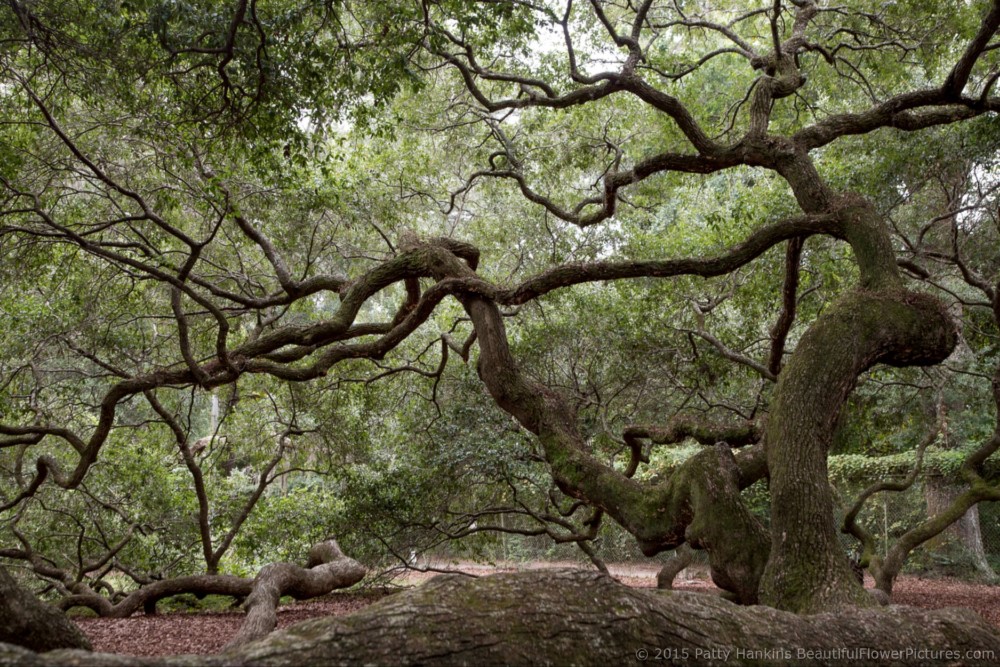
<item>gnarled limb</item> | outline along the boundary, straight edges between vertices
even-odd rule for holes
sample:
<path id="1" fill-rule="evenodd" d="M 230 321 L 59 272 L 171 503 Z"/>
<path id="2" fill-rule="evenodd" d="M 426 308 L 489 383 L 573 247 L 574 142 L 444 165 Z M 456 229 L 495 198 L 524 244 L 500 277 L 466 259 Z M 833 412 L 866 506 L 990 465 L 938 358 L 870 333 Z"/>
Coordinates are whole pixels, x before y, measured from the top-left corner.
<path id="1" fill-rule="evenodd" d="M 861 492 L 845 515 L 842 531 L 855 537 L 863 545 L 859 565 L 862 571 L 867 568 L 872 572 L 878 588 L 888 595 L 891 591 L 892 582 L 898 573 L 892 574 L 888 577 L 888 586 L 884 585 L 886 576 L 883 566 L 883 562 L 875 547 L 875 538 L 864 526 L 857 522 L 857 517 L 867 501 L 876 494 L 885 491 L 904 491 L 912 486 L 922 469 L 924 454 L 928 446 L 933 443 L 941 429 L 942 412 L 939 398 L 937 409 L 938 417 L 935 426 L 919 444 L 916 450 L 916 459 L 913 466 L 903 480 L 897 481 L 882 480 L 867 487 Z"/>
<path id="2" fill-rule="evenodd" d="M 146 667 L 242 665 L 285 667 L 312 665 L 406 664 L 417 665 L 571 664 L 596 667 L 660 655 L 688 655 L 687 663 L 717 667 L 761 665 L 831 665 L 839 655 L 862 655 L 861 664 L 956 664 L 955 653 L 962 665 L 992 665 L 1000 651 L 1000 634 L 976 613 L 961 609 L 926 611 L 901 606 L 804 617 L 764 607 L 742 608 L 713 595 L 630 588 L 596 572 L 559 570 L 502 574 L 476 578 L 442 576 L 348 616 L 312 619 L 220 656 L 180 656 L 141 660 Z M 41 667 L 70 664 L 82 667 L 127 664 L 117 656 L 64 651 L 40 656 L 0 644 L 0 662 Z M 882 658 L 894 654 L 912 659 Z M 127 665 L 139 662 L 130 656 Z"/>
<path id="3" fill-rule="evenodd" d="M 938 535 L 962 517 L 981 501 L 1000 501 L 1000 485 L 987 481 L 982 475 L 982 464 L 1000 449 L 1000 365 L 997 365 L 992 380 L 992 389 L 994 404 L 998 410 L 993 435 L 965 458 L 961 470 L 962 475 L 969 485 L 968 489 L 955 498 L 948 507 L 909 530 L 891 547 L 885 557 L 873 571 L 877 587 L 890 595 L 893 584 L 910 552 L 918 546 Z M 1000 324 L 1000 299 L 995 292 L 993 298 L 996 322 Z"/>
<path id="4" fill-rule="evenodd" d="M 252 587 L 252 579 L 228 575 L 212 575 L 207 574 L 178 577 L 155 581 L 132 592 L 115 604 L 105 597 L 95 592 L 74 594 L 58 600 L 57 606 L 65 611 L 77 607 L 87 607 L 102 617 L 115 618 L 127 618 L 141 609 L 148 613 L 154 613 L 156 603 L 160 600 L 177 595 L 189 593 L 200 596 L 209 595 L 223 595 L 238 598 L 244 598 L 250 594 Z"/>
<path id="5" fill-rule="evenodd" d="M 747 446 L 759 442 L 761 437 L 760 427 L 754 422 L 750 421 L 734 424 L 713 423 L 694 419 L 690 417 L 681 416 L 673 419 L 663 426 L 630 426 L 625 429 L 623 436 L 626 443 L 630 445 L 640 439 L 648 439 L 654 444 L 677 444 L 688 438 L 696 440 L 699 444 L 710 445 L 722 442 L 734 448 Z"/>
<path id="6" fill-rule="evenodd" d="M 228 644 L 227 648 L 238 647 L 265 636 L 276 627 L 276 608 L 281 597 L 288 594 L 297 599 L 306 599 L 326 594 L 333 590 L 350 586 L 361 580 L 365 574 L 365 568 L 356 561 L 344 555 L 334 539 L 329 539 L 312 547 L 306 569 L 291 563 L 275 563 L 265 566 L 253 581 L 252 590 L 246 603 L 247 616 L 237 636 Z"/>
<path id="7" fill-rule="evenodd" d="M 783 365 L 783 356 L 788 334 L 794 322 L 797 308 L 797 293 L 799 281 L 800 264 L 804 241 L 803 237 L 797 237 L 789 240 L 786 251 L 784 283 L 782 289 L 782 306 L 778 319 L 773 326 L 770 332 L 771 342 L 767 367 L 771 374 L 776 378 L 779 374 Z"/>
<path id="8" fill-rule="evenodd" d="M 686 544 L 676 548 L 674 557 L 662 566 L 657 575 L 657 588 L 667 590 L 673 589 L 673 582 L 680 573 L 693 562 L 694 556 L 694 551 Z"/>
<path id="9" fill-rule="evenodd" d="M 365 576 L 365 568 L 356 561 L 344 555 L 334 540 L 330 539 L 312 546 L 306 568 L 290 563 L 273 563 L 264 567 L 255 579 L 224 575 L 195 575 L 152 582 L 131 593 L 116 604 L 96 593 L 77 594 L 66 597 L 59 601 L 59 608 L 66 610 L 76 607 L 88 607 L 103 617 L 126 618 L 143 608 L 148 613 L 154 613 L 156 604 L 159 600 L 176 595 L 187 593 L 198 595 L 224 595 L 247 600 L 248 611 L 246 619 L 234 643 L 242 644 L 265 635 L 274 628 L 277 603 L 282 595 L 290 595 L 298 599 L 312 598 L 355 584 Z"/>
<path id="10" fill-rule="evenodd" d="M 696 548 L 708 549 L 713 581 L 745 603 L 756 602 L 758 583 L 768 552 L 766 533 L 757 519 L 747 510 L 739 496 L 741 471 L 728 445 L 708 448 L 689 459 L 662 484 L 647 486 L 607 466 L 590 454 L 577 430 L 575 412 L 558 395 L 521 374 L 509 350 L 503 321 L 496 304 L 482 297 L 468 294 L 459 297 L 474 323 L 480 346 L 478 372 L 497 404 L 517 419 L 524 427 L 538 435 L 555 481 L 562 491 L 602 509 L 636 537 L 643 552 L 651 555 L 687 542 Z"/>

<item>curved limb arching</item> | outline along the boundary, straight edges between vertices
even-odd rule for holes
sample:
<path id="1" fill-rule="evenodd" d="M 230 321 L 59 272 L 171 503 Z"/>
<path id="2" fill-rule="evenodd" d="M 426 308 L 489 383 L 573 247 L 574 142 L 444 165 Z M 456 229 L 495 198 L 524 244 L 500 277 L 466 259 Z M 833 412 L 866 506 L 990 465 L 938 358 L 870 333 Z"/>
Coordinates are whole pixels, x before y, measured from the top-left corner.
<path id="1" fill-rule="evenodd" d="M 522 375 L 508 347 L 504 323 L 496 304 L 480 295 L 458 295 L 476 329 L 480 350 L 478 373 L 497 404 L 539 438 L 556 484 L 568 495 L 586 500 L 604 511 L 636 537 L 644 553 L 651 555 L 686 543 L 708 550 L 714 581 L 744 603 L 756 603 L 759 581 L 767 556 L 768 542 L 765 530 L 740 499 L 740 467 L 728 446 L 711 447 L 697 454 L 660 485 L 646 486 L 596 460 L 587 450 L 577 430 L 575 412 L 553 392 Z"/>

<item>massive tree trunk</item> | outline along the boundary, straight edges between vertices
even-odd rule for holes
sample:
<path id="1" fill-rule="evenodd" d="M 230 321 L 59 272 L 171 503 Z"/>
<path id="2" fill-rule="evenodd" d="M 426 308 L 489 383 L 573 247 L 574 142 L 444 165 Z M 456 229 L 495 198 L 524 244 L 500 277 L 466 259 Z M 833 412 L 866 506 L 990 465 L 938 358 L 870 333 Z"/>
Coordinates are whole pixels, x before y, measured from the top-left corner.
<path id="1" fill-rule="evenodd" d="M 1000 654 L 1000 634 L 972 611 L 955 609 L 928 611 L 900 607 L 804 617 L 768 608 L 738 606 L 714 595 L 629 588 L 600 573 L 577 571 L 536 571 L 470 579 L 458 575 L 438 577 L 424 585 L 388 598 L 351 616 L 312 619 L 220 656 L 189 656 L 149 660 L 61 651 L 50 656 L 35 656 L 0 644 L 0 663 L 30 665 L 187 665 L 232 665 L 286 667 L 302 665 L 498 665 L 617 665 L 643 662 L 700 665 L 962 664 L 992 665 Z"/>
<path id="2" fill-rule="evenodd" d="M 807 213 L 830 216 L 829 232 L 851 244 L 860 270 L 860 285 L 824 312 L 805 333 L 779 377 L 764 437 L 772 497 L 771 540 L 738 495 L 744 480 L 764 475 L 763 467 L 752 477 L 726 448 L 708 448 L 679 467 L 664 484 L 653 486 L 639 484 L 592 457 L 577 430 L 575 414 L 558 395 L 521 374 L 508 348 L 503 322 L 493 301 L 471 294 L 460 297 L 474 324 L 480 345 L 479 374 L 498 405 L 539 437 L 555 481 L 563 491 L 600 507 L 636 537 L 645 554 L 651 555 L 685 542 L 709 552 L 713 580 L 745 603 L 761 600 L 778 608 L 799 612 L 816 612 L 851 605 L 876 604 L 859 585 L 839 544 L 826 461 L 836 421 L 860 374 L 878 363 L 900 366 L 932 364 L 944 360 L 955 346 L 955 328 L 942 304 L 934 298 L 902 289 L 889 236 L 871 206 L 859 197 L 830 194 L 807 158 L 796 156 L 782 169 Z M 471 271 L 453 268 L 452 276 L 471 275 Z"/>
<path id="3" fill-rule="evenodd" d="M 90 644 L 83 632 L 59 610 L 38 600 L 29 592 L 21 588 L 5 568 L 0 567 L 0 642 L 5 642 L 25 647 L 34 651 L 46 651 L 63 648 L 91 649 Z"/>
<path id="4" fill-rule="evenodd" d="M 859 284 L 820 315 L 803 336 L 777 380 L 765 437 L 771 492 L 771 554 L 762 580 L 761 599 L 767 604 L 795 612 L 810 613 L 847 606 L 876 604 L 857 582 L 839 542 L 827 469 L 827 458 L 837 419 L 860 374 L 879 363 L 895 366 L 929 365 L 939 363 L 951 353 L 957 341 L 955 326 L 942 303 L 933 297 L 905 290 L 897 269 L 895 254 L 884 222 L 870 204 L 858 195 L 833 193 L 825 184 L 806 153 L 793 148 L 772 162 L 779 173 L 787 180 L 804 212 L 834 216 L 831 233 L 850 244 L 859 270 Z"/>
<path id="5" fill-rule="evenodd" d="M 767 604 L 795 612 L 816 612 L 851 605 L 876 604 L 859 585 L 840 546 L 825 462 L 837 418 L 859 375 L 877 363 L 901 366 L 938 363 L 948 356 L 956 341 L 955 328 L 942 304 L 932 297 L 903 290 L 885 225 L 862 198 L 828 193 L 808 159 L 796 157 L 783 170 L 807 213 L 827 216 L 828 232 L 850 243 L 858 262 L 861 284 L 824 312 L 805 333 L 778 379 L 765 434 L 766 468 L 753 456 L 737 459 L 727 447 L 709 447 L 687 461 L 660 485 L 641 484 L 592 456 L 577 428 L 575 413 L 559 395 L 522 374 L 508 347 L 504 323 L 495 302 L 472 291 L 459 296 L 475 327 L 480 347 L 478 373 L 497 404 L 538 437 L 555 481 L 564 492 L 599 507 L 634 535 L 647 556 L 687 543 L 708 551 L 713 581 L 744 603 L 755 603 L 759 595 Z M 769 471 L 772 497 L 771 539 L 742 502 L 739 490 Z M 433 269 L 437 278 L 475 278 L 473 262 L 466 266 L 455 256 L 451 262 L 439 258 Z"/>
<path id="6" fill-rule="evenodd" d="M 954 346 L 954 331 L 940 302 L 925 296 L 901 291 L 884 293 L 859 290 L 848 294 L 825 312 L 803 337 L 777 384 L 766 439 L 771 482 L 772 551 L 763 582 L 762 597 L 766 603 L 791 611 L 812 612 L 844 605 L 871 603 L 855 579 L 839 541 L 827 471 L 827 456 L 836 420 L 860 373 L 878 362 L 899 365 L 942 361 Z"/>

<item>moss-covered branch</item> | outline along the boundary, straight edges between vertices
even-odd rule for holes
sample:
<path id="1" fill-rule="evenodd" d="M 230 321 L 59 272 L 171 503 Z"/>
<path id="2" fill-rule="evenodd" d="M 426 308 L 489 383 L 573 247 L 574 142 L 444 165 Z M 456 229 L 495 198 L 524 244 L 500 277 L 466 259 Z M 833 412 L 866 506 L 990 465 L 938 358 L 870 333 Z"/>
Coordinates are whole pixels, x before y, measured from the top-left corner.
<path id="1" fill-rule="evenodd" d="M 949 355 L 957 339 L 954 327 L 940 301 L 921 294 L 891 290 L 880 292 L 860 290 L 848 293 L 826 311 L 806 333 L 779 378 L 765 436 L 772 497 L 772 559 L 765 574 L 763 597 L 770 604 L 796 611 L 814 611 L 846 604 L 865 604 L 870 602 L 855 579 L 839 544 L 833 518 L 833 499 L 828 485 L 827 456 L 836 420 L 860 373 L 878 363 L 901 366 L 938 363 Z"/>
<path id="2" fill-rule="evenodd" d="M 600 508 L 636 537 L 643 552 L 650 555 L 687 543 L 708 551 L 714 581 L 744 602 L 754 602 L 768 550 L 766 533 L 757 519 L 745 507 L 740 496 L 741 469 L 728 446 L 710 447 L 685 462 L 664 482 L 654 485 L 641 483 L 605 464 L 590 453 L 577 429 L 574 410 L 555 393 L 521 374 L 509 348 L 503 320 L 495 303 L 480 296 L 468 294 L 460 297 L 475 326 L 480 346 L 478 372 L 497 404 L 538 436 L 555 482 L 563 492 Z"/>

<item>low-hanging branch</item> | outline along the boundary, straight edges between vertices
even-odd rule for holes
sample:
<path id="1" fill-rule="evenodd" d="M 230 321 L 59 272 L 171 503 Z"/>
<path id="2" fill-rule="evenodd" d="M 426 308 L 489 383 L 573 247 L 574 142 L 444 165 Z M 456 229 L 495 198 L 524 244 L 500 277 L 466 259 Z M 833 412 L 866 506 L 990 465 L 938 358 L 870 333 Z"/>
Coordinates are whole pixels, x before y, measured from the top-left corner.
<path id="1" fill-rule="evenodd" d="M 725 424 L 710 422 L 687 416 L 673 418 L 665 426 L 628 426 L 622 435 L 627 443 L 639 439 L 648 439 L 655 444 L 677 444 L 689 438 L 703 445 L 712 445 L 721 442 L 734 448 L 741 447 L 759 442 L 761 434 L 758 424 L 752 420 L 741 424 Z"/>
<path id="2" fill-rule="evenodd" d="M 305 568 L 292 563 L 273 563 L 265 566 L 253 581 L 246 602 L 247 616 L 237 635 L 225 648 L 230 649 L 244 645 L 267 635 L 276 627 L 276 609 L 282 596 L 289 595 L 298 600 L 308 599 L 324 595 L 336 589 L 348 587 L 360 581 L 365 575 L 365 568 L 356 561 L 344 555 L 333 538 L 312 546 Z"/>

